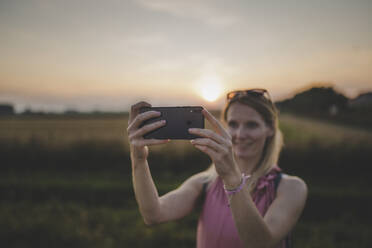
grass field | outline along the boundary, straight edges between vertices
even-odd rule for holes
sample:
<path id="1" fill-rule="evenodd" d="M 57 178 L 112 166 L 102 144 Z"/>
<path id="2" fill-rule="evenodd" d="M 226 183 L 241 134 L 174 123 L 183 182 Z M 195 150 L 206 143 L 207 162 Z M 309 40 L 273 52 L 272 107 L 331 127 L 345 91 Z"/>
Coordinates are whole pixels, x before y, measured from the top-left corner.
<path id="1" fill-rule="evenodd" d="M 66 146 L 80 142 L 108 142 L 119 142 L 127 148 L 127 143 L 126 130 L 128 119 L 127 115 L 119 115 L 103 118 L 100 116 L 54 117 L 17 117 L 4 119 L 0 119 L 0 141 L 23 143 L 25 144 L 36 141 L 45 144 L 50 147 L 55 147 Z M 317 141 L 322 145 L 332 145 L 345 142 L 350 143 L 358 143 L 363 142 L 372 143 L 372 132 L 360 129 L 333 124 L 295 116 L 290 114 L 282 114 L 280 120 L 281 128 L 285 134 L 285 139 L 287 144 L 308 144 L 310 140 Z M 183 142 L 175 142 L 179 144 Z"/>
<path id="2" fill-rule="evenodd" d="M 132 190 L 128 152 L 128 146 L 125 133 L 127 120 L 126 116 L 101 117 L 95 116 L 75 118 L 76 119 L 58 117 L 50 118 L 16 118 L 0 120 L 0 152 L 1 156 L 0 175 L 0 247 L 195 247 L 195 233 L 198 214 L 198 209 L 182 220 L 149 228 L 145 226 L 139 214 Z M 283 114 L 281 118 L 281 127 L 285 136 L 285 146 L 280 161 L 280 166 L 289 173 L 298 175 L 306 181 L 309 187 L 309 198 L 304 212 L 293 233 L 294 247 L 372 247 L 371 234 L 372 183 L 369 176 L 372 146 L 372 133 L 365 131 Z M 160 195 L 175 188 L 189 176 L 208 167 L 210 160 L 199 152 L 192 149 L 188 142 L 179 141 L 151 150 L 150 164 Z"/>

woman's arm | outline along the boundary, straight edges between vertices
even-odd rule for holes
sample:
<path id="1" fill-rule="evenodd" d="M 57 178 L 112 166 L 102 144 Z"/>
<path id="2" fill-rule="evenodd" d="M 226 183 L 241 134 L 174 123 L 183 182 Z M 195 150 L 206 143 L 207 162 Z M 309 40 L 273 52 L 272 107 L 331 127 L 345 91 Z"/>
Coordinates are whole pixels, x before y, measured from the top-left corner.
<path id="1" fill-rule="evenodd" d="M 284 176 L 279 185 L 276 198 L 271 205 L 263 219 L 258 211 L 247 187 L 232 196 L 230 203 L 231 210 L 240 236 L 244 244 L 248 247 L 275 247 L 290 231 L 293 228 L 301 214 L 304 207 L 307 196 L 307 189 L 306 185 L 301 179 L 294 177 Z"/>
<path id="2" fill-rule="evenodd" d="M 144 161 L 142 165 L 137 162 L 132 162 L 133 168 L 133 182 L 135 195 L 142 216 L 146 225 L 151 225 L 161 223 L 178 219 L 185 216 L 191 212 L 202 190 L 202 186 L 207 177 L 204 172 L 196 174 L 188 179 L 178 188 L 160 197 L 154 184 L 147 161 Z"/>
<path id="3" fill-rule="evenodd" d="M 132 106 L 131 112 L 128 125 L 128 137 L 130 145 L 130 153 L 132 169 L 133 183 L 135 195 L 142 216 L 146 224 L 153 224 L 172 220 L 180 218 L 184 216 L 191 211 L 197 198 L 201 191 L 202 185 L 205 178 L 205 173 L 200 173 L 188 179 L 177 189 L 159 198 L 158 192 L 152 178 L 147 159 L 148 155 L 148 150 L 147 146 L 167 143 L 167 140 L 144 139 L 143 134 L 160 127 L 165 124 L 161 121 L 141 127 L 141 122 L 159 115 L 158 113 L 151 111 L 140 114 L 139 111 L 141 107 L 152 106 L 145 102 L 141 102 Z"/>
<path id="4" fill-rule="evenodd" d="M 273 243 L 276 243 L 283 239 L 293 228 L 297 222 L 305 206 L 306 201 L 308 192 L 307 186 L 301 178 L 290 176 L 283 175 L 283 177 L 278 187 L 276 199 L 273 202 L 266 213 L 264 217 L 265 222 L 268 226 L 273 238 Z"/>

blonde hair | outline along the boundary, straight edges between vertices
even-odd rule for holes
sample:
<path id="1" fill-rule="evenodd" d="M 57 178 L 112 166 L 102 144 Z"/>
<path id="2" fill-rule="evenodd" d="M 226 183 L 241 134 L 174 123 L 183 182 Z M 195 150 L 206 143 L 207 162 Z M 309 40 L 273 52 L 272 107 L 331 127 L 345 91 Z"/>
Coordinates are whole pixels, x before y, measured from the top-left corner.
<path id="1" fill-rule="evenodd" d="M 267 125 L 273 129 L 273 135 L 267 138 L 265 142 L 264 148 L 261 156 L 262 156 L 258 164 L 254 170 L 251 178 L 249 186 L 250 190 L 253 190 L 259 178 L 267 174 L 271 169 L 277 165 L 279 158 L 280 153 L 283 146 L 283 138 L 281 130 L 279 128 L 278 111 L 277 109 L 271 100 L 263 96 L 248 95 L 246 95 L 234 98 L 227 102 L 223 111 L 221 114 L 221 118 L 224 123 L 227 119 L 227 114 L 230 107 L 233 103 L 240 103 L 251 107 L 257 111 L 262 117 Z M 210 180 L 216 179 L 217 175 L 213 163 L 207 170 L 208 175 Z"/>

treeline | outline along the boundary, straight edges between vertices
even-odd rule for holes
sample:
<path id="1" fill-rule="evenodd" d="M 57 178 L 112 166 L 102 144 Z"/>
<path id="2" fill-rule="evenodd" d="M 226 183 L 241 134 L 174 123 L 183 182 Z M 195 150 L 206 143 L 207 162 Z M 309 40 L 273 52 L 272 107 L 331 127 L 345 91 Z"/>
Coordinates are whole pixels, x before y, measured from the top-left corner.
<path id="1" fill-rule="evenodd" d="M 321 119 L 370 129 L 372 128 L 372 92 L 361 93 L 358 97 L 350 99 L 330 86 L 325 86 L 323 87 L 313 87 L 307 90 L 302 91 L 291 98 L 276 102 L 277 105 L 281 112 L 290 112 L 297 115 Z"/>
<path id="2" fill-rule="evenodd" d="M 0 117 L 3 116 L 14 116 L 12 115 L 23 116 L 43 117 L 48 116 L 48 117 L 69 116 L 98 116 L 96 115 L 103 116 L 116 116 L 120 115 L 127 116 L 129 112 L 107 111 L 94 110 L 92 111 L 80 111 L 73 109 L 68 109 L 64 111 L 59 113 L 57 112 L 47 111 L 49 112 L 43 111 L 36 111 L 29 108 L 27 108 L 23 111 L 19 113 L 16 112 L 15 108 L 12 103 L 0 103 Z"/>

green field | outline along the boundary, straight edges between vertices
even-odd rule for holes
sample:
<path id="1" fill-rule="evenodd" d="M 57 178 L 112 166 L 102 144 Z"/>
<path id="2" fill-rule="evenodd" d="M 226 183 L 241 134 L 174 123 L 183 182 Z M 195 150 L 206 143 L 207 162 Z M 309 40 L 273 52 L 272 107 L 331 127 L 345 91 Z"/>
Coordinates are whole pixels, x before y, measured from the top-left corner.
<path id="1" fill-rule="evenodd" d="M 126 135 L 127 116 L 100 117 L 96 116 L 73 118 L 53 117 L 33 118 L 12 118 L 0 120 L 0 152 L 1 156 L 0 175 L 0 247 L 195 247 L 195 234 L 198 215 L 198 209 L 182 220 L 153 227 L 146 227 L 139 214 L 133 193 Z M 372 247 L 371 234 L 372 184 L 369 176 L 372 146 L 372 133 L 360 130 L 284 114 L 281 117 L 281 127 L 284 133 L 286 145 L 280 160 L 280 166 L 289 173 L 301 176 L 307 182 L 309 189 L 309 198 L 304 212 L 298 224 L 293 231 L 293 240 L 296 247 Z M 195 150 L 186 142 L 179 141 L 151 150 L 150 164 L 160 195 L 175 188 L 189 176 L 208 167 L 210 161 L 206 156 Z"/>

